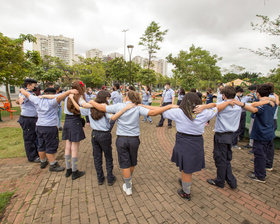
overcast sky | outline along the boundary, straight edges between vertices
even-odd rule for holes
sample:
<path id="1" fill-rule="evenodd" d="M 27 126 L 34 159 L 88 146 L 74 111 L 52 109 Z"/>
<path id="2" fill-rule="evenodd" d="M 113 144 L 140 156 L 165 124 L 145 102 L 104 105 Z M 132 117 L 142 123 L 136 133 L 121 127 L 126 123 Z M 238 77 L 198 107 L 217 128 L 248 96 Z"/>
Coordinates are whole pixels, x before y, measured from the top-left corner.
<path id="1" fill-rule="evenodd" d="M 104 55 L 115 51 L 123 54 L 124 48 L 124 36 L 123 29 L 130 29 L 127 33 L 127 43 L 135 46 L 133 56 L 140 55 L 145 57 L 146 53 L 141 46 L 138 46 L 139 39 L 145 29 L 153 20 L 159 23 L 163 29 L 169 29 L 168 33 L 161 45 L 161 49 L 157 54 L 157 58 L 164 58 L 170 53 L 176 55 L 181 50 L 188 50 L 191 45 L 199 46 L 224 59 L 218 65 L 223 68 L 227 68 L 232 64 L 243 66 L 250 72 L 260 72 L 267 74 L 269 70 L 276 67 L 279 62 L 260 57 L 239 48 L 244 47 L 253 49 L 262 48 L 273 43 L 279 44 L 279 40 L 251 29 L 250 22 L 258 22 L 256 15 L 260 14 L 275 18 L 280 13 L 280 0 L 0 0 L 0 32 L 7 36 L 16 37 L 21 33 L 52 35 L 62 35 L 73 38 L 75 42 L 75 53 L 85 55 L 85 51 L 94 48 L 102 50 Z"/>

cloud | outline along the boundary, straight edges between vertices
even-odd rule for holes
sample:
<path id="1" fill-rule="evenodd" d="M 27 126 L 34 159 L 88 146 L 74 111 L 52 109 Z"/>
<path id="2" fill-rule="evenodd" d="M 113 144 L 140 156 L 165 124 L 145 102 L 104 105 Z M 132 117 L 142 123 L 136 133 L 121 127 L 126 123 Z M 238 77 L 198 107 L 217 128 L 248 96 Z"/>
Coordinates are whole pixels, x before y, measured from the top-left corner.
<path id="1" fill-rule="evenodd" d="M 260 71 L 265 73 L 277 66 L 278 61 L 271 61 L 240 49 L 240 47 L 247 47 L 253 49 L 262 48 L 269 45 L 277 40 L 266 35 L 253 31 L 250 25 L 250 21 L 257 21 L 256 14 L 261 14 L 273 17 L 279 15 L 280 1 L 272 0 L 198 0 L 155 0 L 151 1 L 147 0 L 60 0 L 8 0 L 0 0 L 0 22 L 1 32 L 8 36 L 16 37 L 21 33 L 26 33 L 52 35 L 62 35 L 74 38 L 76 53 L 84 54 L 87 49 L 96 48 L 102 50 L 105 54 L 116 51 L 123 54 L 124 48 L 124 36 L 123 29 L 128 28 L 126 43 L 135 45 L 133 55 L 146 56 L 146 52 L 138 44 L 140 37 L 152 20 L 159 22 L 163 29 L 169 30 L 164 42 L 160 44 L 161 50 L 157 53 L 157 57 L 164 58 L 170 53 L 176 54 L 181 50 L 187 50 L 193 44 L 201 47 L 223 58 L 219 65 L 225 67 L 231 64 L 241 65 L 254 72 Z"/>

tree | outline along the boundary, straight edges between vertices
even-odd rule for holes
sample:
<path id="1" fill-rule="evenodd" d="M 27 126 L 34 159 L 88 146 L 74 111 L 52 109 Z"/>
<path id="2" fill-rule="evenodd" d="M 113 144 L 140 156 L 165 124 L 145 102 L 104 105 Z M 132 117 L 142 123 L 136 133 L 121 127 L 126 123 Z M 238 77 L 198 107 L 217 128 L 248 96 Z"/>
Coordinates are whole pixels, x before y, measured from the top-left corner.
<path id="1" fill-rule="evenodd" d="M 81 60 L 81 63 L 73 65 L 73 69 L 76 76 L 78 76 L 87 86 L 94 87 L 100 86 L 104 84 L 106 80 L 105 71 L 104 66 L 101 60 L 97 58 L 87 58 Z"/>
<path id="2" fill-rule="evenodd" d="M 25 77 L 29 74 L 31 63 L 28 59 L 30 54 L 25 54 L 23 50 L 23 45 L 24 41 L 35 42 L 36 38 L 30 34 L 25 35 L 21 33 L 18 39 L 12 39 L 0 33 L 0 83 L 5 85 L 7 97 L 12 107 L 11 99 L 9 91 L 9 85 L 21 85 Z"/>
<path id="3" fill-rule="evenodd" d="M 168 30 L 161 31 L 160 28 L 159 24 L 153 21 L 151 23 L 146 29 L 140 40 L 138 44 L 144 46 L 146 51 L 148 52 L 148 69 L 147 71 L 149 76 L 149 73 L 151 65 L 151 60 L 154 56 L 155 53 L 159 50 L 160 50 L 159 43 L 163 41 L 165 35 L 167 34 Z"/>
<path id="4" fill-rule="evenodd" d="M 42 81 L 43 85 L 47 82 L 55 82 L 63 76 L 64 72 L 64 68 L 68 67 L 67 66 L 62 60 L 57 57 L 54 57 L 46 55 L 41 59 L 39 64 L 32 67 L 32 69 L 31 76 L 38 80 Z"/>
<path id="5" fill-rule="evenodd" d="M 173 57 L 170 53 L 166 58 L 168 62 L 172 63 L 176 67 L 171 71 L 173 71 L 173 75 L 179 85 L 187 89 L 193 88 L 193 87 L 197 88 L 198 86 L 199 80 L 208 80 L 208 86 L 210 86 L 210 82 L 221 79 L 221 75 L 220 68 L 216 65 L 219 60 L 222 60 L 216 55 L 211 55 L 210 52 L 199 47 L 192 45 L 189 49 L 189 51 L 185 51 L 181 50 L 177 57 Z"/>
<path id="6" fill-rule="evenodd" d="M 265 33 L 269 35 L 276 36 L 280 36 L 280 15 L 276 18 L 273 20 L 271 19 L 267 16 L 261 15 L 257 15 L 257 17 L 261 19 L 261 23 L 253 23 L 252 21 L 251 25 L 253 28 L 253 30 L 256 30 L 262 33 Z M 271 59 L 276 59 L 280 60 L 280 48 L 276 44 L 273 44 L 269 47 L 265 47 L 265 49 L 260 49 L 256 50 L 246 49 L 258 55 L 267 57 Z M 243 48 L 241 49 L 245 49 L 247 48 Z"/>
<path id="7" fill-rule="evenodd" d="M 128 63 L 121 57 L 117 57 L 113 59 L 108 61 L 105 66 L 106 70 L 106 74 L 111 82 L 115 82 L 124 83 L 129 80 L 129 72 Z"/>
<path id="8" fill-rule="evenodd" d="M 154 70 L 153 70 L 148 71 L 148 69 L 144 69 L 146 68 L 140 70 L 137 77 L 137 81 L 140 82 L 145 85 L 155 85 L 157 80 L 156 74 Z"/>

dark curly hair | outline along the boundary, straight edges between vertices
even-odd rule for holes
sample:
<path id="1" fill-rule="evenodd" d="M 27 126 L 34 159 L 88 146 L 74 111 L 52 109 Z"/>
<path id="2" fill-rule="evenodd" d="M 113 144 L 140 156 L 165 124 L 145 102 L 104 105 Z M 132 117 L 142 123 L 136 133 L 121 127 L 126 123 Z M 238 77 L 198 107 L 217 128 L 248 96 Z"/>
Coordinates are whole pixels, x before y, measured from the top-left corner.
<path id="1" fill-rule="evenodd" d="M 104 103 L 108 105 L 107 99 L 105 98 L 110 97 L 111 97 L 111 95 L 108 91 L 104 90 L 100 90 L 102 91 L 99 91 L 95 100 L 95 102 L 100 103 Z M 102 118 L 105 114 L 105 112 L 102 112 L 98 110 L 95 108 L 91 108 L 91 116 L 93 120 L 98 120 Z"/>
<path id="2" fill-rule="evenodd" d="M 181 103 L 179 107 L 190 120 L 193 120 L 193 115 L 192 117 L 193 111 L 193 109 L 198 105 L 202 104 L 202 101 L 196 93 L 190 92 L 183 97 L 183 98 Z"/>

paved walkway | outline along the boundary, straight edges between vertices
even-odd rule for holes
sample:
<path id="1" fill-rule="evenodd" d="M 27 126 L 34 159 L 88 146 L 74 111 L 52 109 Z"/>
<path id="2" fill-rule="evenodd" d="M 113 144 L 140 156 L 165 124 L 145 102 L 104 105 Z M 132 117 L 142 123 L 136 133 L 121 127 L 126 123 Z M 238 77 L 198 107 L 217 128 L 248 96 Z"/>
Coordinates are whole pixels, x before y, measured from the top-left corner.
<path id="1" fill-rule="evenodd" d="M 275 157 L 275 171 L 268 173 L 267 184 L 253 182 L 246 177 L 247 173 L 253 169 L 253 165 L 250 161 L 251 156 L 246 149 L 234 151 L 232 164 L 234 173 L 238 181 L 238 189 L 234 191 L 230 190 L 228 184 L 223 190 L 206 184 L 206 179 L 215 177 L 215 168 L 212 156 L 213 128 L 213 121 L 211 121 L 205 132 L 206 169 L 194 175 L 192 189 L 192 201 L 186 201 L 180 198 L 176 192 L 179 187 L 177 180 L 180 174 L 175 165 L 170 162 L 170 157 L 175 140 L 175 128 L 169 129 L 165 127 L 157 128 L 153 125 L 141 123 L 141 144 L 139 152 L 139 163 L 133 177 L 133 196 L 125 196 L 121 189 L 123 183 L 118 166 L 115 144 L 115 134 L 113 138 L 114 172 L 118 180 L 112 188 L 106 184 L 98 186 L 94 167 L 90 139 L 90 128 L 86 127 L 86 139 L 81 144 L 79 158 L 79 170 L 86 170 L 86 176 L 74 181 L 64 178 L 64 173 L 51 173 L 47 170 L 40 170 L 38 164 L 27 163 L 25 158 L 0 160 L 0 192 L 11 190 L 16 190 L 15 196 L 6 210 L 2 223 L 80 223 L 84 224 L 89 223 L 188 223 L 280 223 L 280 154 L 277 150 Z M 57 157 L 64 166 L 63 144 L 62 143 Z M 159 117 L 153 119 L 158 122 Z"/>

